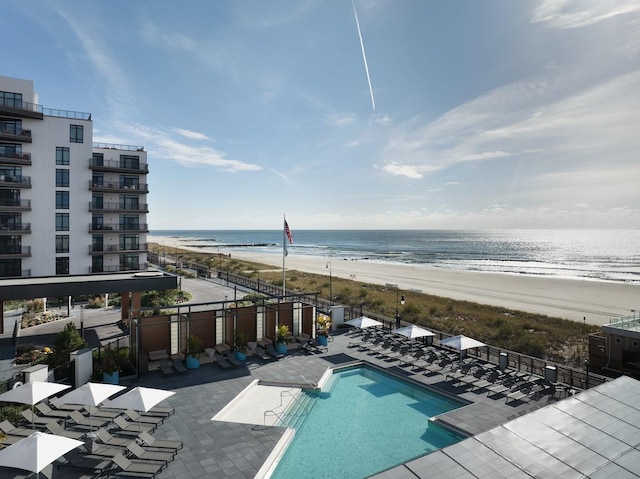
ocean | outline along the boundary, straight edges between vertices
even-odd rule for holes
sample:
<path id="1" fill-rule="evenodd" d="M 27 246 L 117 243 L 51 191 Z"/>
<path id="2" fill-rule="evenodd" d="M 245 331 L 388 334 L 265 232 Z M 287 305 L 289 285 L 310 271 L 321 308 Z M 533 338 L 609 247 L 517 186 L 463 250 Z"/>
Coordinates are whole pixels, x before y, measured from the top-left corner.
<path id="1" fill-rule="evenodd" d="M 546 276 L 632 283 L 640 283 L 640 230 L 498 230 L 476 231 L 442 230 L 295 230 L 291 224 L 294 242 L 289 248 L 289 255 L 303 255 L 329 259 L 362 260 L 384 263 L 413 264 L 433 268 Z M 153 230 L 148 240 L 153 242 L 153 236 L 174 238 L 177 246 L 197 247 L 212 253 L 221 252 L 248 251 L 278 255 L 282 254 L 283 230 Z"/>

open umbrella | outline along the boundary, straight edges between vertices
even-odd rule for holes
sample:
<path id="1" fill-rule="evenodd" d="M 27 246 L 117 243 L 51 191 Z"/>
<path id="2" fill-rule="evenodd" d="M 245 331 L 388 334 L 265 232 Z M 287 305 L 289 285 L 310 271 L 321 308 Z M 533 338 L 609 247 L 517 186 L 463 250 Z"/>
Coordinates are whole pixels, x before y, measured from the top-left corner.
<path id="1" fill-rule="evenodd" d="M 423 337 L 434 336 L 436 335 L 430 331 L 415 325 L 411 324 L 411 325 L 394 330 L 393 333 L 401 335 L 411 339 Z"/>
<path id="2" fill-rule="evenodd" d="M 105 407 L 120 409 L 132 409 L 139 412 L 147 412 L 156 405 L 162 401 L 175 394 L 175 392 L 160 389 L 140 387 L 136 387 L 112 400 L 105 402 Z M 141 432 L 141 420 L 139 417 L 139 426 Z"/>
<path id="3" fill-rule="evenodd" d="M 469 349 L 486 346 L 486 344 L 482 342 L 476 340 L 462 335 L 458 335 L 440 341 L 440 345 L 452 347 L 460 352 L 460 361 L 462 361 L 462 352 Z"/>
<path id="4" fill-rule="evenodd" d="M 0 451 L 0 466 L 11 467 L 35 472 L 39 476 L 40 471 L 56 459 L 73 449 L 84 444 L 80 441 L 60 436 L 43 433 L 38 431 Z"/>
<path id="5" fill-rule="evenodd" d="M 31 381 L 17 388 L 10 390 L 0 395 L 0 401 L 7 402 L 12 402 L 31 405 L 32 411 L 32 415 L 35 414 L 34 409 L 35 404 L 59 392 L 69 388 L 70 386 L 51 382 Z M 33 415 L 32 417 L 32 428 L 33 426 Z"/>
<path id="6" fill-rule="evenodd" d="M 111 396 L 126 388 L 123 386 L 90 382 L 66 394 L 60 398 L 61 402 L 68 404 L 77 404 L 89 406 L 90 420 L 90 430 L 92 421 L 91 416 L 92 412 L 90 407 L 96 407 Z"/>
<path id="7" fill-rule="evenodd" d="M 382 326 L 383 324 L 381 322 L 366 316 L 360 316 L 362 317 L 355 318 L 345 322 L 347 324 L 360 329 L 364 329 L 369 327 Z"/>

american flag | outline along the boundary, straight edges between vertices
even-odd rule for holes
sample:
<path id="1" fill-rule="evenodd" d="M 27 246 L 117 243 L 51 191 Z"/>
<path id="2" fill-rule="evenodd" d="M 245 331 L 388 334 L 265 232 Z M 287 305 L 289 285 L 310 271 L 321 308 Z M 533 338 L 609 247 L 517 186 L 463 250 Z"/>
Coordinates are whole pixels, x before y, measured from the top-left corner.
<path id="1" fill-rule="evenodd" d="M 284 231 L 288 239 L 290 244 L 293 244 L 293 238 L 290 229 L 286 220 L 284 220 Z"/>

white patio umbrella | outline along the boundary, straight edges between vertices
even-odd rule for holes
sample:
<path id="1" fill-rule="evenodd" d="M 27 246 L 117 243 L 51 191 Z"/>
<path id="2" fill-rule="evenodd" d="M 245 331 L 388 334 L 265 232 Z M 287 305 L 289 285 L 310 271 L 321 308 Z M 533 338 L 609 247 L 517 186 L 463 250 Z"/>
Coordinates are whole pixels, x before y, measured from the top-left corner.
<path id="1" fill-rule="evenodd" d="M 80 441 L 60 436 L 48 434 L 38 431 L 0 451 L 0 466 L 11 467 L 35 472 L 39 476 L 40 471 L 59 457 L 73 449 L 84 444 Z"/>
<path id="2" fill-rule="evenodd" d="M 422 337 L 435 336 L 433 332 L 412 324 L 405 327 L 399 328 L 394 330 L 393 333 L 401 335 L 411 339 L 414 339 Z"/>
<path id="3" fill-rule="evenodd" d="M 17 388 L 8 391 L 0 395 L 0 401 L 8 402 L 12 402 L 31 405 L 32 413 L 34 416 L 34 405 L 59 392 L 69 388 L 71 386 L 56 383 L 39 381 L 30 381 Z M 32 417 L 32 428 L 33 426 L 33 416 Z"/>
<path id="4" fill-rule="evenodd" d="M 383 324 L 381 322 L 366 316 L 360 316 L 362 317 L 354 318 L 344 323 L 355 327 L 360 329 L 364 329 L 369 327 L 382 326 Z"/>
<path id="5" fill-rule="evenodd" d="M 476 340 L 472 338 L 467 337 L 463 335 L 458 335 L 440 341 L 440 345 L 448 346 L 460 351 L 460 361 L 462 361 L 462 352 L 469 349 L 486 346 L 486 344 L 482 342 Z"/>
<path id="6" fill-rule="evenodd" d="M 90 431 L 92 426 L 92 414 L 91 407 L 96 407 L 111 396 L 127 388 L 123 386 L 109 384 L 95 383 L 90 382 L 66 394 L 60 398 L 61 402 L 68 404 L 76 404 L 89 406 L 90 420 Z"/>
<path id="7" fill-rule="evenodd" d="M 147 412 L 156 405 L 162 401 L 175 394 L 176 392 L 153 388 L 136 387 L 116 398 L 105 402 L 104 406 L 111 408 L 122 409 L 132 409 L 139 412 Z M 141 418 L 139 418 L 139 426 L 141 431 Z"/>

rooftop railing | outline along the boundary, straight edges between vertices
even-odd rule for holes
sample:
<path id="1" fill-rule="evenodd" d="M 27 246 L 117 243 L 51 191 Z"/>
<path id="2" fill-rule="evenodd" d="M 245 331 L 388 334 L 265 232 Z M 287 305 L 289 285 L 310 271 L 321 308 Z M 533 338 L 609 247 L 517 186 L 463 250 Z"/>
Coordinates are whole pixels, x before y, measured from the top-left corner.
<path id="1" fill-rule="evenodd" d="M 99 143 L 93 142 L 93 148 L 109 149 L 113 149 L 129 151 L 144 151 L 144 147 L 142 146 L 125 145 L 119 144 Z"/>

